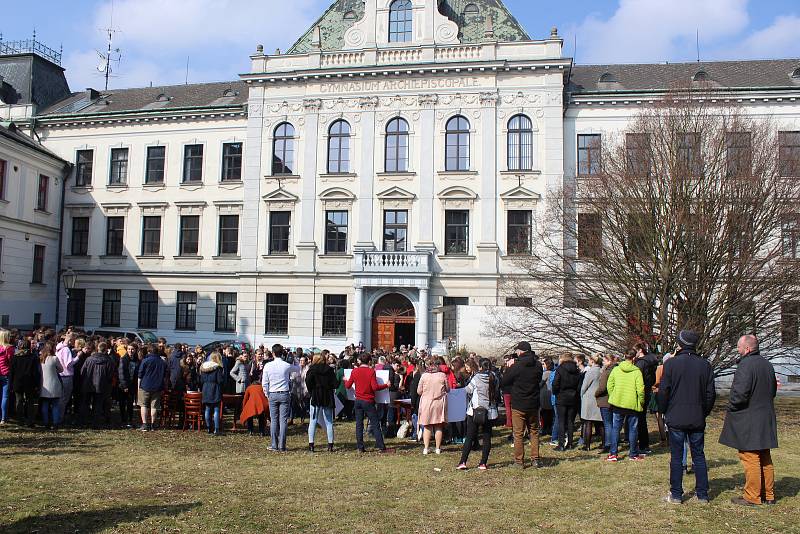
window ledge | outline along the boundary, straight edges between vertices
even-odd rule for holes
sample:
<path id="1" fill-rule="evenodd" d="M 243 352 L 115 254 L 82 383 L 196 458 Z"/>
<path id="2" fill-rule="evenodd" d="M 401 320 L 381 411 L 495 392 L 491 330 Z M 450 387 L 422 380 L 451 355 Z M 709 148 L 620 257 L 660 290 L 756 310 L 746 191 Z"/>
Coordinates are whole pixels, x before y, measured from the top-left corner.
<path id="1" fill-rule="evenodd" d="M 204 257 L 200 255 L 178 255 L 173 257 L 174 260 L 202 260 Z"/>
<path id="2" fill-rule="evenodd" d="M 405 172 L 379 172 L 375 175 L 381 178 L 386 178 L 390 179 L 394 178 L 398 179 L 403 178 L 409 178 L 416 177 L 417 173 L 412 171 L 407 171 Z"/>
<path id="3" fill-rule="evenodd" d="M 215 336 L 216 334 L 225 335 L 236 334 L 236 331 L 234 330 L 229 330 L 231 331 L 225 330 L 214 330 L 213 334 L 214 332 Z"/>
<path id="4" fill-rule="evenodd" d="M 436 257 L 442 259 L 458 259 L 475 260 L 476 256 L 465 254 L 441 254 Z"/>
<path id="5" fill-rule="evenodd" d="M 517 171 L 509 170 L 499 172 L 500 176 L 507 176 L 530 175 L 541 175 L 543 171 L 539 170 L 519 170 Z"/>
<path id="6" fill-rule="evenodd" d="M 285 253 L 287 254 L 272 253 L 274 254 L 270 254 L 262 255 L 263 260 L 264 259 L 294 259 L 297 257 L 293 254 L 291 254 Z"/>
<path id="7" fill-rule="evenodd" d="M 353 173 L 327 173 L 323 174 L 320 174 L 319 179 L 324 182 L 327 181 L 336 182 L 355 181 L 357 178 L 357 174 Z"/>
<path id="8" fill-rule="evenodd" d="M 302 176 L 293 174 L 272 174 L 264 177 L 265 179 L 270 180 L 300 180 Z"/>
<path id="9" fill-rule="evenodd" d="M 75 185 L 70 188 L 71 191 L 77 193 L 88 193 L 94 190 L 92 185 L 82 185 L 84 186 Z"/>
<path id="10" fill-rule="evenodd" d="M 105 187 L 109 190 L 114 190 L 121 191 L 128 190 L 129 188 L 128 184 L 109 184 Z"/>
<path id="11" fill-rule="evenodd" d="M 52 214 L 52 213 L 46 210 L 42 210 L 37 208 L 37 209 L 34 210 L 34 212 L 39 214 L 48 216 Z"/>
<path id="12" fill-rule="evenodd" d="M 46 288 L 47 286 L 48 285 L 42 282 L 31 282 L 30 285 L 33 288 Z"/>
<path id="13" fill-rule="evenodd" d="M 88 254 L 84 254 L 80 255 L 64 255 L 63 258 L 65 259 L 76 260 L 87 259 L 87 260 L 92 258 L 92 256 Z"/>
<path id="14" fill-rule="evenodd" d="M 11 203 L 6 199 L 4 198 L 0 198 L 0 204 L 7 204 Z"/>
<path id="15" fill-rule="evenodd" d="M 346 334 L 340 336 L 336 335 L 324 335 L 324 334 L 319 338 L 322 340 L 338 340 L 345 339 L 347 338 Z"/>
<path id="16" fill-rule="evenodd" d="M 154 182 L 150 183 L 144 183 L 142 187 L 146 190 L 162 190 L 166 188 L 166 186 L 165 182 Z"/>
<path id="17" fill-rule="evenodd" d="M 202 181 L 194 181 L 190 182 L 183 182 L 179 184 L 179 187 L 183 189 L 190 190 L 197 190 L 203 188 L 204 185 Z"/>
<path id="18" fill-rule="evenodd" d="M 230 254 L 232 255 L 221 255 L 213 256 L 212 259 L 215 260 L 241 260 L 241 256 L 240 255 L 236 255 Z"/>
<path id="19" fill-rule="evenodd" d="M 174 330 L 177 332 L 195 332 L 197 331 L 195 327 L 195 329 L 187 329 L 175 328 Z"/>
<path id="20" fill-rule="evenodd" d="M 337 258 L 349 259 L 353 258 L 353 254 L 347 254 L 343 253 L 341 254 L 329 253 L 327 254 L 322 254 L 318 255 L 319 260 L 320 259 L 339 259 Z"/>
<path id="21" fill-rule="evenodd" d="M 533 257 L 534 256 L 530 253 L 511 253 L 503 255 L 499 256 L 502 258 L 515 259 L 528 259 Z"/>
<path id="22" fill-rule="evenodd" d="M 137 259 L 146 259 L 144 260 L 150 259 L 163 260 L 165 257 L 161 255 L 138 255 L 134 257 Z"/>
<path id="23" fill-rule="evenodd" d="M 101 254 L 100 259 L 109 260 L 115 260 L 126 259 L 129 257 L 126 255 L 102 255 Z"/>
<path id="24" fill-rule="evenodd" d="M 280 338 L 289 339 L 289 336 L 287 332 L 279 333 L 273 333 L 267 332 L 263 335 L 266 337 L 275 338 Z"/>
<path id="25" fill-rule="evenodd" d="M 478 171 L 468 170 L 462 171 L 438 171 L 437 174 L 441 176 L 446 176 L 444 177 L 451 176 L 455 177 L 458 176 L 476 176 L 479 174 Z"/>

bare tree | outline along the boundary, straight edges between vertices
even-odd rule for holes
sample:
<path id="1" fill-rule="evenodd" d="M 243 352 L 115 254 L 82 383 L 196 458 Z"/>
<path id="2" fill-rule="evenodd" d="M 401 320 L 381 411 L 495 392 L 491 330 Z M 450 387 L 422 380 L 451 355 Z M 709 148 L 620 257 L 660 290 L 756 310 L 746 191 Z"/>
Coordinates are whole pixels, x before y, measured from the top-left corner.
<path id="1" fill-rule="evenodd" d="M 520 274 L 506 276 L 501 284 L 507 295 L 527 298 L 530 305 L 494 319 L 492 327 L 499 335 L 529 339 L 539 345 L 584 351 L 621 350 L 638 341 L 670 351 L 681 328 L 692 328 L 702 334 L 699 349 L 708 356 L 718 374 L 726 374 L 736 362 L 735 344 L 739 334 L 755 332 L 762 341 L 762 349 L 771 359 L 787 355 L 786 345 L 797 342 L 797 304 L 800 299 L 800 248 L 796 242 L 798 185 L 797 152 L 785 144 L 775 126 L 768 120 L 754 118 L 707 91 L 677 90 L 658 104 L 643 109 L 631 122 L 626 133 L 603 136 L 602 142 L 584 146 L 576 179 L 561 189 L 548 192 L 545 210 L 535 235 L 531 255 L 515 260 Z"/>

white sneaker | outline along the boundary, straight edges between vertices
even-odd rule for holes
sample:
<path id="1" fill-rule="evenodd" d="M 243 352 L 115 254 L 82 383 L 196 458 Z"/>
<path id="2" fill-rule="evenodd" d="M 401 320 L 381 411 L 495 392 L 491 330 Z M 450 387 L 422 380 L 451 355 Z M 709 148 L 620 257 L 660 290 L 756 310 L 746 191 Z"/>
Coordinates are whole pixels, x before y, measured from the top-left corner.
<path id="1" fill-rule="evenodd" d="M 440 450 L 442 449 L 436 449 L 435 452 L 435 454 L 440 455 L 442 451 Z"/>
<path id="2" fill-rule="evenodd" d="M 429 453 L 429 449 L 425 448 L 423 450 L 423 455 L 428 455 Z"/>

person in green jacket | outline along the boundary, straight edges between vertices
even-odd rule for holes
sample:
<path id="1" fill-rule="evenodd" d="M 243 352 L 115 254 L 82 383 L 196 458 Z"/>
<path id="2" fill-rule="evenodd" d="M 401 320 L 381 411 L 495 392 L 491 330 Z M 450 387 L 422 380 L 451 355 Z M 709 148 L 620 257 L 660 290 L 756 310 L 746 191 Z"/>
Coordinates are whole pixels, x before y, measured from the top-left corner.
<path id="1" fill-rule="evenodd" d="M 612 371 L 608 379 L 607 388 L 609 395 L 608 401 L 612 412 L 612 431 L 609 454 L 606 460 L 610 462 L 617 462 L 620 433 L 624 425 L 627 425 L 627 435 L 630 446 L 629 459 L 636 461 L 643 460 L 644 456 L 639 454 L 638 445 L 638 415 L 645 409 L 644 402 L 645 398 L 643 374 L 633 362 L 637 354 L 633 351 L 628 351 L 625 360 Z"/>

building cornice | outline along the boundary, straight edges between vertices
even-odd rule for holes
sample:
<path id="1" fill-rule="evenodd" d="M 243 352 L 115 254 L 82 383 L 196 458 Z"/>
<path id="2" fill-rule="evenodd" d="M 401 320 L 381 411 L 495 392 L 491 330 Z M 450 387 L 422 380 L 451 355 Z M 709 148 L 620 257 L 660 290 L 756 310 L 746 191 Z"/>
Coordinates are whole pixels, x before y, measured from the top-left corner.
<path id="1" fill-rule="evenodd" d="M 65 114 L 40 116 L 35 119 L 38 126 L 46 128 L 51 128 L 73 126 L 87 126 L 142 123 L 153 123 L 173 121 L 195 121 L 212 119 L 227 120 L 247 117 L 247 105 L 242 105 L 227 107 L 204 107 L 137 111 L 119 111 L 100 113 L 71 115 Z"/>
<path id="2" fill-rule="evenodd" d="M 692 93 L 698 101 L 704 102 L 730 104 L 787 103 L 797 103 L 800 99 L 800 88 L 793 87 L 777 88 L 753 87 L 749 88 L 736 88 L 714 89 L 704 94 Z M 577 107 L 581 108 L 595 106 L 603 107 L 612 106 L 638 106 L 656 103 L 662 101 L 669 95 L 675 94 L 674 91 L 660 90 L 599 91 L 580 93 L 567 93 L 568 107 Z"/>

